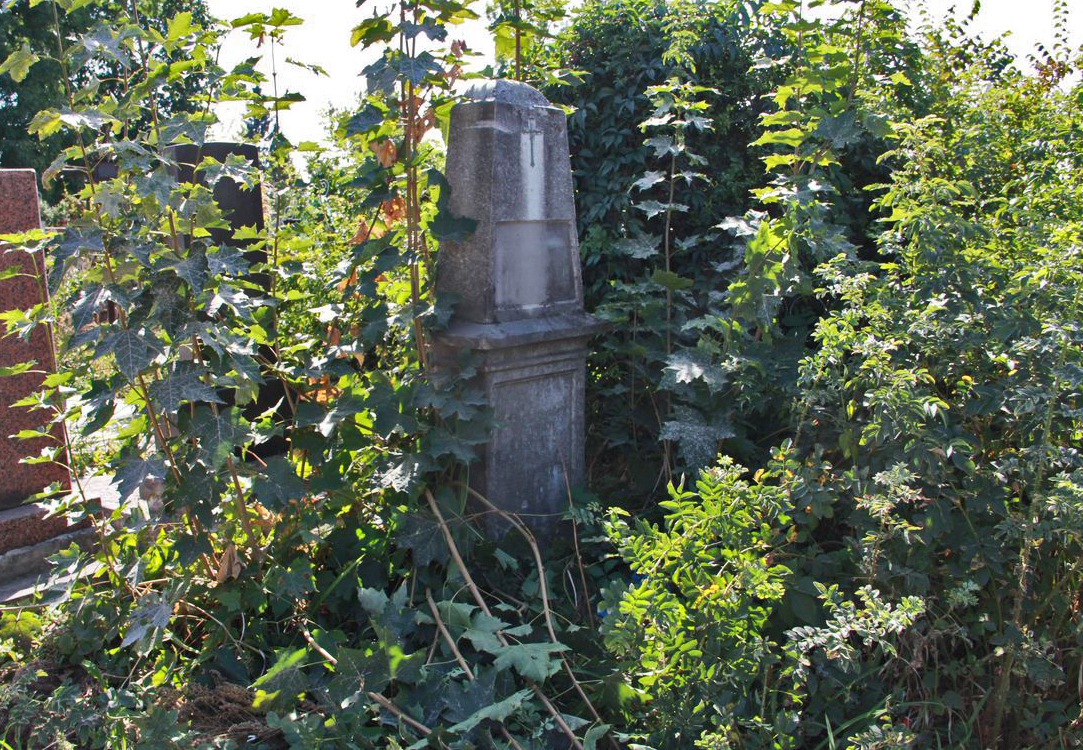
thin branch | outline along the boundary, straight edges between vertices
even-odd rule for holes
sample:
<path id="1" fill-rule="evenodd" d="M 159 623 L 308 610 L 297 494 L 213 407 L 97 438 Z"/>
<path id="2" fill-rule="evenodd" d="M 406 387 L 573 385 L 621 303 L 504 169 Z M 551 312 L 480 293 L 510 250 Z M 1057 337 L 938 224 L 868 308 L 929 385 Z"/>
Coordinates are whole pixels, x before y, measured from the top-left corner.
<path id="1" fill-rule="evenodd" d="M 462 654 L 440 616 L 430 590 L 426 589 L 426 599 L 439 632 L 452 652 L 456 660 L 466 675 L 471 681 L 476 678 Z"/>
<path id="2" fill-rule="evenodd" d="M 455 482 L 484 505 L 513 524 L 526 540 L 532 551 L 537 569 L 539 580 L 539 589 L 542 602 L 544 618 L 551 642 L 556 645 L 562 645 L 556 637 L 549 600 L 545 569 L 535 537 L 519 518 L 495 506 L 480 493 L 461 482 Z M 596 721 L 604 723 L 576 677 L 567 659 L 561 656 L 561 662 L 576 691 Z M 619 750 L 615 740 L 610 735 L 610 741 L 613 747 Z"/>
<path id="3" fill-rule="evenodd" d="M 430 490 L 426 488 L 424 493 L 432 511 L 436 517 L 451 554 L 473 597 L 485 614 L 492 616 L 491 612 L 480 591 L 469 572 L 460 554 L 444 518 Z M 583 750 L 582 744 L 560 714 L 542 693 L 540 687 L 532 680 L 526 679 L 528 684 L 536 695 L 546 707 L 552 717 L 568 738 L 575 750 Z M 496 635 L 503 645 L 510 645 L 502 631 L 497 631 Z"/>
<path id="4" fill-rule="evenodd" d="M 432 733 L 431 729 L 406 714 L 383 695 L 372 691 L 367 691 L 366 696 L 393 714 L 402 721 L 426 736 Z M 305 624 L 299 623 L 302 635 L 310 646 L 325 659 L 335 667 L 338 663 L 338 659 L 332 655 L 316 642 Z"/>
<path id="5" fill-rule="evenodd" d="M 365 695 L 393 714 L 402 721 L 423 734 L 427 736 L 431 734 L 432 730 L 409 716 L 396 706 L 388 699 L 382 695 L 368 690 Z"/>

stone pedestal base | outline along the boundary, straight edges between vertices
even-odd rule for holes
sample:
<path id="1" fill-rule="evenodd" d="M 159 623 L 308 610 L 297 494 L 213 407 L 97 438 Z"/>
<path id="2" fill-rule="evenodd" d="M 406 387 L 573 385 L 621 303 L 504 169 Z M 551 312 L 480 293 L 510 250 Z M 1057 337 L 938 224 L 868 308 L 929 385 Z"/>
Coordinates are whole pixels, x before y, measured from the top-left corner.
<path id="1" fill-rule="evenodd" d="M 494 416 L 490 442 L 480 450 L 479 460 L 470 466 L 470 486 L 504 511 L 520 515 L 537 533 L 551 534 L 569 505 L 568 488 L 582 484 L 584 477 L 584 393 L 586 340 L 605 326 L 587 314 L 580 313 L 491 324 L 457 322 L 435 337 L 434 350 L 438 366 L 452 366 L 461 350 L 471 350 L 480 357 L 478 380 Z M 500 534 L 508 527 L 501 519 L 487 519 L 485 527 Z"/>

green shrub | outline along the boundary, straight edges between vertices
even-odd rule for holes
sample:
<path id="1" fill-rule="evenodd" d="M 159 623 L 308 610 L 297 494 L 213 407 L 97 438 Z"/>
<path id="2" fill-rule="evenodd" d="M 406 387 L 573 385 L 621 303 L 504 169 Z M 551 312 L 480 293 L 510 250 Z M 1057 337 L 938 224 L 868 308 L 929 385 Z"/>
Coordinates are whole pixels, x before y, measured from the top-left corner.
<path id="1" fill-rule="evenodd" d="M 815 345 L 802 360 L 778 451 L 744 480 L 735 468 L 701 475 L 699 497 L 676 493 L 661 526 L 613 527 L 626 560 L 643 578 L 622 594 L 607 642 L 651 701 L 630 717 L 656 747 L 687 747 L 693 736 L 705 747 L 894 747 L 1041 748 L 1079 744 L 1077 677 L 1083 660 L 1076 610 L 1082 571 L 1080 399 L 1083 394 L 1083 192 L 1083 135 L 1080 88 L 1063 93 L 1049 75 L 1030 77 L 981 63 L 949 84 L 957 59 L 930 42 L 921 75 L 943 86 L 926 117 L 910 117 L 872 89 L 849 92 L 862 34 L 847 55 L 799 23 L 812 67 L 795 69 L 785 86 L 834 79 L 836 88 L 793 97 L 765 119 L 777 177 L 762 193 L 773 213 L 753 228 L 746 253 L 796 289 L 815 284 L 825 307 L 811 334 Z M 802 195 L 814 180 L 829 180 L 836 160 L 830 144 L 844 120 L 887 128 L 896 148 L 884 157 L 895 167 L 876 200 L 885 225 L 876 237 L 879 259 L 869 259 L 840 243 L 838 225 L 823 219 L 833 189 Z M 780 329 L 779 310 L 757 303 L 781 287 L 751 272 L 728 292 L 767 335 Z M 785 570 L 756 595 L 741 585 L 723 586 L 723 607 L 707 596 L 713 579 L 741 582 L 766 570 Z M 873 1 L 855 6 L 849 22 L 857 27 L 891 8 Z M 760 672 L 743 666 L 758 646 Z"/>

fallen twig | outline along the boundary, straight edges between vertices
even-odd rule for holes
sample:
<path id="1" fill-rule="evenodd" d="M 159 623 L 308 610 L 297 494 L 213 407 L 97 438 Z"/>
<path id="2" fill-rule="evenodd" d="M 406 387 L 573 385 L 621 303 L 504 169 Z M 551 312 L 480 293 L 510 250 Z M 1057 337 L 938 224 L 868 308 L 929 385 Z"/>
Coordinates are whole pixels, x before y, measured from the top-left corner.
<path id="1" fill-rule="evenodd" d="M 424 493 L 432 511 L 436 517 L 452 556 L 472 595 L 479 606 L 486 615 L 493 616 L 480 591 L 469 572 L 459 552 L 445 520 L 430 490 L 425 489 Z M 583 750 L 582 744 L 557 710 L 548 700 L 537 685 L 531 680 L 527 679 L 528 684 L 546 708 L 557 724 L 568 738 L 575 750 Z M 506 646 L 510 644 L 499 629 L 496 634 L 501 643 Z"/>

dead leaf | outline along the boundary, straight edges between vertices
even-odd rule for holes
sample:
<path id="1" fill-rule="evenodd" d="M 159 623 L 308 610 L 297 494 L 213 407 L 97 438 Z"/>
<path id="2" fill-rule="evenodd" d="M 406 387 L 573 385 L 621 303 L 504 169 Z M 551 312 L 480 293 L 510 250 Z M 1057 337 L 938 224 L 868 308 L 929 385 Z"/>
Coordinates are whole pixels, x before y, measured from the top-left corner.
<path id="1" fill-rule="evenodd" d="M 225 548 L 218 562 L 218 569 L 216 575 L 216 582 L 219 584 L 231 579 L 236 579 L 240 574 L 243 567 L 238 557 L 236 548 L 234 544 L 230 543 Z"/>
<path id="2" fill-rule="evenodd" d="M 385 220 L 388 224 L 404 219 L 406 214 L 406 205 L 402 196 L 397 196 L 381 203 L 381 208 Z"/>
<path id="3" fill-rule="evenodd" d="M 335 286 L 340 293 L 344 292 L 347 287 L 357 282 L 357 271 L 355 268 L 350 276 L 340 282 Z"/>
<path id="4" fill-rule="evenodd" d="M 388 138 L 383 140 L 370 142 L 369 147 L 376 156 L 381 165 L 386 168 L 392 166 L 396 161 L 396 149 L 393 141 Z"/>

